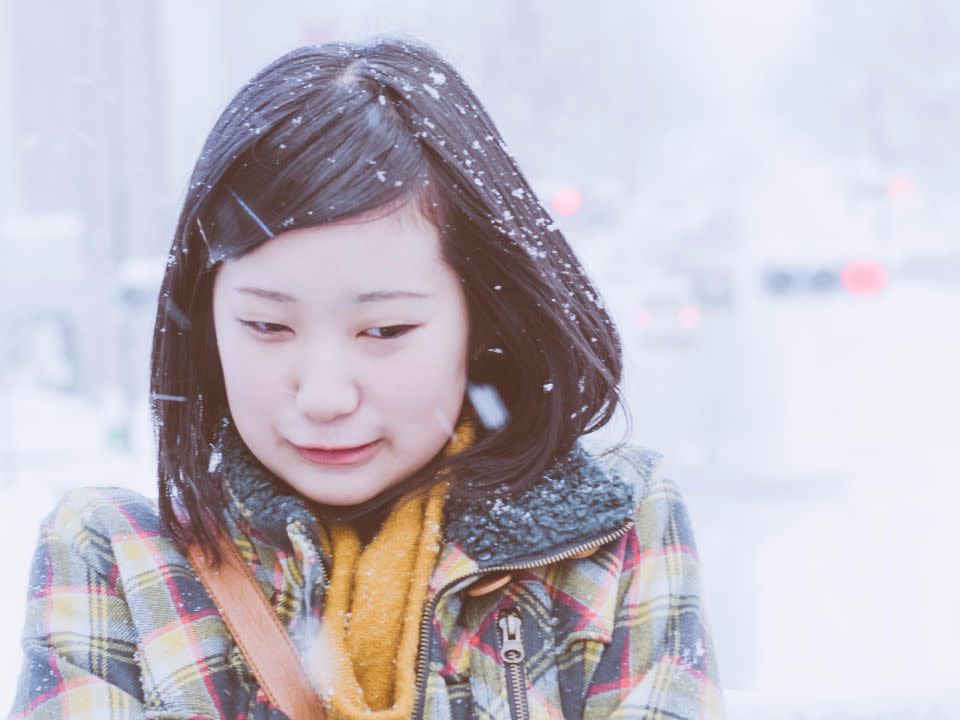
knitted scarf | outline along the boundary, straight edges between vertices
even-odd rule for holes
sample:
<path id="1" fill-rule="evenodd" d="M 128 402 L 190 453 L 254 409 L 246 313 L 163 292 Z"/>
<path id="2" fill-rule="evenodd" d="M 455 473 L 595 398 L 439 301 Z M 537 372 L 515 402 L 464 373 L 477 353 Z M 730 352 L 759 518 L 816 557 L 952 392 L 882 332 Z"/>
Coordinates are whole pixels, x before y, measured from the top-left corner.
<path id="1" fill-rule="evenodd" d="M 429 580 L 439 552 L 443 506 L 448 483 L 441 480 L 429 490 L 400 498 L 373 539 L 364 548 L 355 529 L 346 523 L 333 523 L 328 529 L 329 548 L 333 559 L 331 578 L 327 589 L 321 634 L 313 650 L 310 664 L 315 682 L 324 694 L 329 720 L 399 720 L 411 716 L 415 699 L 415 676 L 420 624 Z M 444 451 L 453 455 L 470 444 L 473 433 L 470 423 L 462 423 Z"/>

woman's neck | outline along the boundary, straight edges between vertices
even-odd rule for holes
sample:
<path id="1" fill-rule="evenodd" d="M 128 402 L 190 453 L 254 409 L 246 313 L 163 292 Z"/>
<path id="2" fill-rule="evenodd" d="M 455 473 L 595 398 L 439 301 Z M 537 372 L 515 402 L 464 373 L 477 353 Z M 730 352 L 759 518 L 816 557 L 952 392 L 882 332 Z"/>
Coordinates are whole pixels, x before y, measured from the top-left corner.
<path id="1" fill-rule="evenodd" d="M 390 512 L 395 503 L 386 503 L 349 520 L 349 524 L 355 529 L 363 545 L 367 545 L 376 536 Z"/>

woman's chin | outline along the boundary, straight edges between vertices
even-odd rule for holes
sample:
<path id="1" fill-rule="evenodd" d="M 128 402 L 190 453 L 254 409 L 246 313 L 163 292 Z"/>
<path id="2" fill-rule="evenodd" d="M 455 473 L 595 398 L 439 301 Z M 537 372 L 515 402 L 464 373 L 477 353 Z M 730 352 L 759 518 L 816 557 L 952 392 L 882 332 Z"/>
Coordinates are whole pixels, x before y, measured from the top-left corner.
<path id="1" fill-rule="evenodd" d="M 332 476 L 317 478 L 314 474 L 304 473 L 293 476 L 294 482 L 287 480 L 287 484 L 304 497 L 318 504 L 339 507 L 347 507 L 361 504 L 375 497 L 387 487 L 381 482 L 371 482 L 372 479 L 363 477 L 356 473 L 344 472 L 338 477 Z"/>

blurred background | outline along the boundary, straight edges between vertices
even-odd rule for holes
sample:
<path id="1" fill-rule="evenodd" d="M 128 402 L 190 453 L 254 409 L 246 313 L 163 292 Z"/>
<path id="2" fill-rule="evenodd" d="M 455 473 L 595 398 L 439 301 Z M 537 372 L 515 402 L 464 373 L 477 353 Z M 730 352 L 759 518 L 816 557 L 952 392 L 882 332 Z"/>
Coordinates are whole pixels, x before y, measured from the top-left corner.
<path id="1" fill-rule="evenodd" d="M 956 718 L 959 632 L 955 570 L 960 339 L 960 152 L 960 4 L 947 0 L 836 0 L 601 2 L 558 0 L 278 2 L 243 0 L 84 0 L 28 3 L 0 0 L 0 528 L 13 565 L 0 606 L 0 707 L 9 708 L 20 661 L 18 641 L 30 554 L 38 523 L 66 488 L 87 484 L 131 486 L 153 495 L 152 437 L 147 410 L 149 345 L 157 290 L 181 199 L 203 138 L 236 89 L 261 66 L 297 45 L 400 31 L 425 39 L 450 58 L 484 101 L 530 179 L 590 270 L 621 326 L 627 361 L 625 389 L 633 414 L 632 441 L 662 450 L 690 505 L 704 569 L 705 592 L 732 718 Z"/>

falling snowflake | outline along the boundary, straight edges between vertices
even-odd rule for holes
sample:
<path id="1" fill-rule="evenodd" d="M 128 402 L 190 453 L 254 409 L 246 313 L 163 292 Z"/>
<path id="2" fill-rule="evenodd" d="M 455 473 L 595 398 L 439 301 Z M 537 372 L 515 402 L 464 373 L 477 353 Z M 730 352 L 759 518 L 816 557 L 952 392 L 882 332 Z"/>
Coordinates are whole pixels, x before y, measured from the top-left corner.
<path id="1" fill-rule="evenodd" d="M 500 395 L 495 386 L 488 384 L 478 384 L 470 383 L 467 388 L 471 403 L 476 411 L 482 424 L 488 429 L 495 429 L 503 426 L 509 418 L 509 413 Z"/>

